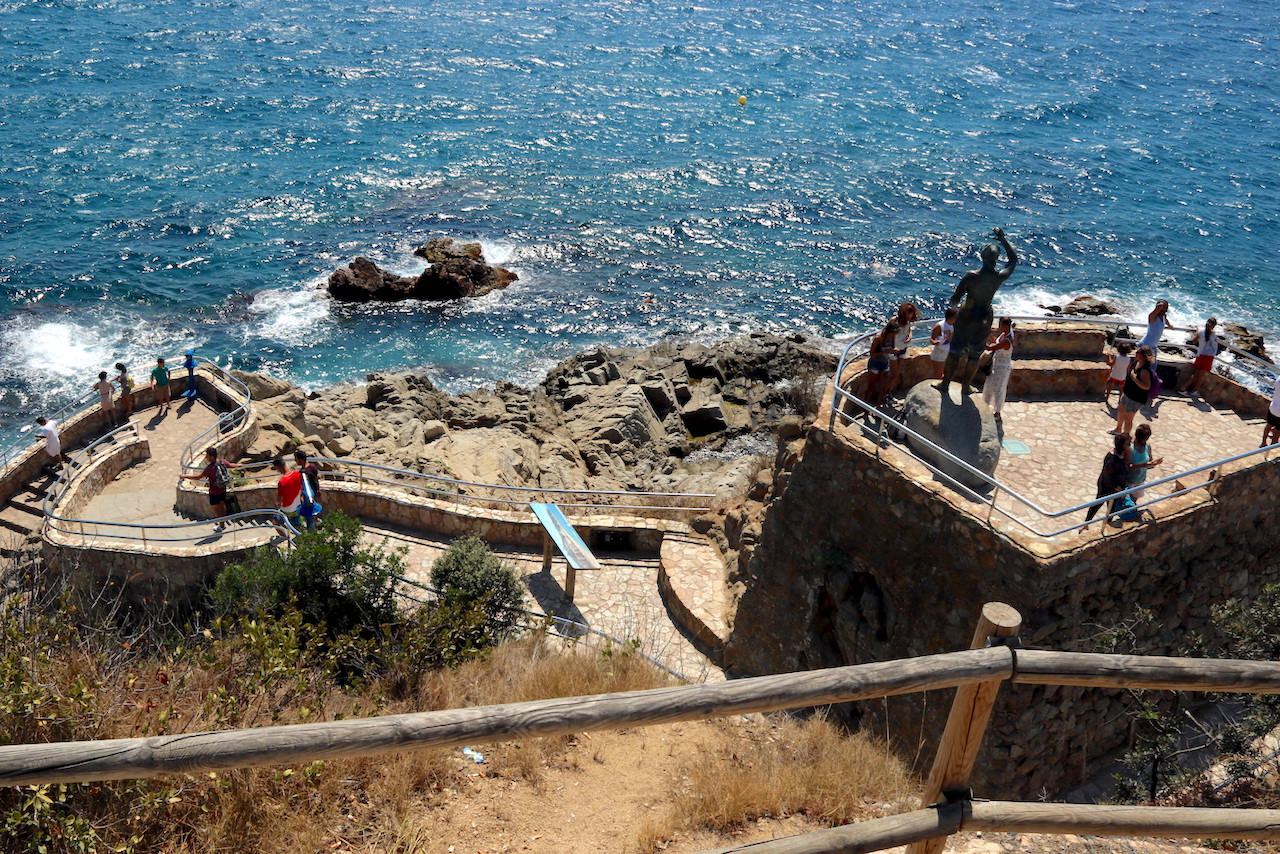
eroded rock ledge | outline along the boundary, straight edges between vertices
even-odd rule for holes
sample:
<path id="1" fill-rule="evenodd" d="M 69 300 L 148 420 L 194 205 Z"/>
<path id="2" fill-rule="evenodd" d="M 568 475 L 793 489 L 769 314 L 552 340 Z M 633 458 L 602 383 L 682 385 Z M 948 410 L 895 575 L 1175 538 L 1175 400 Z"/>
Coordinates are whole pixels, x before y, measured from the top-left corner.
<path id="1" fill-rule="evenodd" d="M 316 456 L 344 457 L 480 483 L 543 488 L 699 492 L 744 497 L 773 460 L 779 428 L 795 429 L 796 416 L 810 414 L 837 360 L 817 338 L 759 333 L 711 346 L 667 342 L 645 349 L 600 349 L 575 356 L 558 365 L 538 387 L 525 388 L 505 383 L 452 396 L 438 389 L 424 373 L 370 374 L 364 384 L 309 393 L 266 375 L 236 372 L 251 388 L 262 431 L 247 456 L 259 460 L 300 448 Z"/>

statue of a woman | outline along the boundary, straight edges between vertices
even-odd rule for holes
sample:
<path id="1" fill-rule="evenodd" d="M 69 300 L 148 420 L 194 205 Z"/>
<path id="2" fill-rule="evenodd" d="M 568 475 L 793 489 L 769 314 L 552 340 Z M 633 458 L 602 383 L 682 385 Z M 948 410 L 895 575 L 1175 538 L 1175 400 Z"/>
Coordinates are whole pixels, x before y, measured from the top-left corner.
<path id="1" fill-rule="evenodd" d="M 964 394 L 970 394 L 981 356 L 988 341 L 993 321 L 992 301 L 997 290 L 1011 275 L 1017 264 L 1017 255 L 1001 228 L 995 227 L 992 232 L 1005 251 L 1007 262 L 1002 271 L 995 268 L 1000 250 L 995 244 L 986 244 L 980 252 L 982 268 L 964 274 L 949 302 L 954 306 L 964 300 L 955 320 L 950 351 L 945 364 L 943 379 L 936 387 L 946 396 L 962 359 L 966 359 L 962 390 Z"/>

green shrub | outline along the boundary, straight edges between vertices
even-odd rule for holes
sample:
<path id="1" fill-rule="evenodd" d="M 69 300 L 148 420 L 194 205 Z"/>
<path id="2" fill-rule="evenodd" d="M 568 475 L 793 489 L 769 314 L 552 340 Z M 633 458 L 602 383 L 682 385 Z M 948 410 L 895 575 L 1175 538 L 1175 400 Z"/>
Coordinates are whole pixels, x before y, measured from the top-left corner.
<path id="1" fill-rule="evenodd" d="M 483 609 L 492 629 L 500 635 L 514 622 L 512 610 L 523 606 L 526 588 L 523 580 L 514 569 L 493 555 L 484 541 L 473 535 L 453 540 L 443 555 L 433 563 L 431 571 L 431 584 L 440 591 L 443 602 L 464 607 L 478 607 Z"/>
<path id="2" fill-rule="evenodd" d="M 228 566 L 218 577 L 211 592 L 213 608 L 220 615 L 230 617 L 261 613 L 280 615 L 286 606 L 293 602 L 307 623 L 326 626 L 331 638 L 357 631 L 373 634 L 398 617 L 395 592 L 397 577 L 404 572 L 403 551 L 387 551 L 379 545 L 371 547 L 361 542 L 362 529 L 359 522 L 336 511 L 326 516 L 322 529 L 298 535 L 291 550 L 283 552 L 272 547 L 259 547 L 246 563 Z"/>

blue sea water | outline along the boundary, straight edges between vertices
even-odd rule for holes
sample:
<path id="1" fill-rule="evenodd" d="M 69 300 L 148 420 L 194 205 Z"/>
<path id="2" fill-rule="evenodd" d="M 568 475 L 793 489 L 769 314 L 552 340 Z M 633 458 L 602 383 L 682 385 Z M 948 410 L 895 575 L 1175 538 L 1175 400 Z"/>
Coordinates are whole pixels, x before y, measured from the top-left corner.
<path id="1" fill-rule="evenodd" d="M 362 378 L 370 370 L 422 368 L 452 391 L 499 380 L 532 383 L 555 361 L 595 344 L 644 345 L 670 336 L 712 340 L 749 329 L 800 330 L 834 337 L 862 330 L 904 298 L 938 310 L 996 224 L 1007 230 L 1023 261 L 997 306 L 1016 313 L 1085 292 L 1113 298 L 1137 315 L 1160 295 L 1172 300 L 1174 322 L 1184 326 L 1211 314 L 1276 333 L 1280 140 L 1280 12 L 1264 0 L 1080 0 L 1029 4 L 888 0 L 824 3 L 479 0 L 469 3 L 242 0 L 0 0 L 0 423 L 12 423 L 69 398 L 121 357 L 138 368 L 191 347 L 228 365 L 279 373 L 309 387 Z M 488 257 L 521 277 L 512 288 L 456 305 L 341 306 L 315 288 L 359 254 L 402 273 L 420 271 L 411 249 L 437 233 L 482 242 Z"/>

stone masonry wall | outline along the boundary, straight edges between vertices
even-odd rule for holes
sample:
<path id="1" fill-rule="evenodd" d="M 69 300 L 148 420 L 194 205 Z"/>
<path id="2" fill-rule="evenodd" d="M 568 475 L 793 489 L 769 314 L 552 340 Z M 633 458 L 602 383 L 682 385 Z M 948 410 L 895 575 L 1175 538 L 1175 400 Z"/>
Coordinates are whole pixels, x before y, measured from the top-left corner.
<path id="1" fill-rule="evenodd" d="M 1152 524 L 1137 525 L 1048 558 L 1040 558 L 974 516 L 958 497 L 948 501 L 875 457 L 873 446 L 838 428 L 836 433 L 813 428 L 784 492 L 769 508 L 724 660 L 735 677 L 908 657 L 967 647 L 982 603 L 1004 600 L 1022 612 L 1024 643 L 1047 648 L 1093 652 L 1093 636 L 1150 612 L 1155 620 L 1133 623 L 1139 646 L 1151 654 L 1172 653 L 1184 635 L 1206 629 L 1212 605 L 1280 580 L 1273 503 L 1258 499 L 1280 490 L 1280 463 L 1274 460 L 1225 476 L 1214 500 L 1198 492 Z M 1004 686 L 974 775 L 978 794 L 989 797 L 1026 797 L 1069 790 L 1097 771 L 1104 756 L 1125 745 L 1129 731 L 1124 694 L 1112 691 Z M 893 737 L 911 757 L 921 737 L 927 742 L 918 769 L 926 773 L 950 703 L 951 691 L 869 702 L 853 712 Z"/>
<path id="2" fill-rule="evenodd" d="M 454 504 L 442 500 L 422 498 L 388 488 L 354 486 L 324 482 L 319 500 L 326 511 L 341 510 L 344 514 L 419 531 L 426 531 L 452 537 L 476 535 L 490 542 L 540 548 L 543 543 L 543 528 L 526 506 L 510 510 L 499 510 L 462 502 Z M 687 524 L 620 516 L 590 515 L 570 515 L 569 520 L 587 543 L 591 544 L 591 530 L 620 530 L 634 533 L 634 548 L 640 551 L 659 552 L 665 531 L 687 529 Z M 276 508 L 274 479 L 259 485 L 234 489 L 243 510 Z M 205 489 L 187 489 L 179 490 L 177 506 L 182 513 L 197 518 L 209 518 L 210 510 Z"/>

